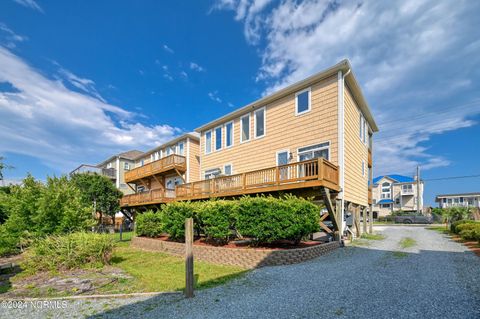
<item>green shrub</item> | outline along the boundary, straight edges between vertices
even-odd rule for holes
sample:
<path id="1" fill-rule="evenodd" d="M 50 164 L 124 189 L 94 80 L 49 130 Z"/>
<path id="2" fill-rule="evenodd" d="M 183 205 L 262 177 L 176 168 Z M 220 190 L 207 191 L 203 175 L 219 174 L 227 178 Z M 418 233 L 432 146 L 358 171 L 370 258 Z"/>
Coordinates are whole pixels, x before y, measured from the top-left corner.
<path id="1" fill-rule="evenodd" d="M 309 201 L 291 196 L 282 199 L 278 199 L 271 197 L 244 197 L 240 199 L 236 216 L 236 228 L 241 235 L 254 238 L 257 243 L 270 243 L 279 240 L 292 240 L 298 243 L 305 236 L 319 230 L 319 207 Z"/>
<path id="2" fill-rule="evenodd" d="M 202 233 L 204 233 L 208 240 L 223 244 L 227 243 L 231 239 L 235 222 L 235 216 L 239 202 L 235 201 L 217 200 L 203 203 L 198 207 L 198 218 L 201 222 Z"/>
<path id="3" fill-rule="evenodd" d="M 460 230 L 457 230 L 457 227 L 464 224 L 469 224 L 476 223 L 475 221 L 471 220 L 459 220 L 452 223 L 451 222 L 450 229 L 452 233 L 458 234 Z"/>
<path id="4" fill-rule="evenodd" d="M 137 235 L 141 236 L 152 237 L 157 237 L 161 235 L 164 231 L 163 220 L 163 211 L 152 212 L 151 210 L 137 216 L 136 221 L 136 231 Z"/>
<path id="5" fill-rule="evenodd" d="M 459 234 L 460 234 L 461 238 L 465 240 L 473 240 L 480 241 L 480 227 L 473 227 L 475 228 L 470 228 L 461 230 Z"/>
<path id="6" fill-rule="evenodd" d="M 197 213 L 199 205 L 200 204 L 188 202 L 173 202 L 164 206 L 163 211 L 164 216 L 163 223 L 164 231 L 169 234 L 170 238 L 174 240 L 183 240 L 185 236 L 185 219 L 193 217 L 194 219 L 194 224 L 197 230 L 197 234 L 200 234 L 201 224 L 197 217 Z"/>
<path id="7" fill-rule="evenodd" d="M 78 268 L 87 266 L 98 266 L 108 264 L 110 259 L 114 244 L 114 237 L 107 234 L 98 234 L 92 233 L 78 232 L 64 235 L 52 235 L 38 241 L 29 248 L 24 266 L 27 270 L 58 270 Z"/>

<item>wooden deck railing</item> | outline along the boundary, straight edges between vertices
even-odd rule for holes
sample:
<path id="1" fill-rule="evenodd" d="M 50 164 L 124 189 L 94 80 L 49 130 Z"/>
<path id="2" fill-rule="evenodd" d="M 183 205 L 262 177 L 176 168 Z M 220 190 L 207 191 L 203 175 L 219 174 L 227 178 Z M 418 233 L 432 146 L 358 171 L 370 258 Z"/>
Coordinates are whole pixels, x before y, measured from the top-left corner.
<path id="1" fill-rule="evenodd" d="M 173 169 L 177 169 L 182 171 L 186 171 L 186 159 L 184 156 L 173 154 L 161 159 L 152 162 L 144 165 L 145 166 L 138 167 L 126 172 L 124 176 L 127 183 L 149 176 L 160 173 L 168 171 Z"/>
<path id="2" fill-rule="evenodd" d="M 272 191 L 279 190 L 284 186 L 288 185 L 295 189 L 295 183 L 298 184 L 298 188 L 302 187 L 301 182 L 308 182 L 319 181 L 318 185 L 323 184 L 327 184 L 334 187 L 338 187 L 339 181 L 338 167 L 323 158 L 319 158 L 285 165 L 252 171 L 240 174 L 219 177 L 207 180 L 184 184 L 176 186 L 176 199 L 183 199 L 198 198 L 214 196 L 228 196 L 246 193 L 252 193 L 252 190 L 265 191 Z"/>
<path id="3" fill-rule="evenodd" d="M 140 204 L 155 203 L 167 202 L 175 199 L 175 190 L 170 190 L 157 189 L 144 192 L 133 194 L 123 196 L 120 202 L 120 206 L 136 205 Z"/>

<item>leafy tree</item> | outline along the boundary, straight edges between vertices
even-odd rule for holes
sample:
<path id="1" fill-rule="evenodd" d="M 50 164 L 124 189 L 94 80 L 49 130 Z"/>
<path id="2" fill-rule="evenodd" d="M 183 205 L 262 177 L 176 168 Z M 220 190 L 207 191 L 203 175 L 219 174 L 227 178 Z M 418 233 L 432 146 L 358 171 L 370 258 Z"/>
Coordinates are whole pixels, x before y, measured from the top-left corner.
<path id="1" fill-rule="evenodd" d="M 119 201 L 123 194 L 115 186 L 110 179 L 104 176 L 96 174 L 76 174 L 72 177 L 72 181 L 81 192 L 81 198 L 85 204 L 91 205 L 93 213 L 98 212 L 100 215 L 99 223 L 101 223 L 103 214 L 111 217 L 113 222 L 115 221 L 115 214 L 120 210 Z"/>
<path id="2" fill-rule="evenodd" d="M 3 172 L 6 169 L 14 168 L 12 166 L 8 165 L 4 162 L 4 157 L 0 156 L 0 181 L 4 179 Z"/>

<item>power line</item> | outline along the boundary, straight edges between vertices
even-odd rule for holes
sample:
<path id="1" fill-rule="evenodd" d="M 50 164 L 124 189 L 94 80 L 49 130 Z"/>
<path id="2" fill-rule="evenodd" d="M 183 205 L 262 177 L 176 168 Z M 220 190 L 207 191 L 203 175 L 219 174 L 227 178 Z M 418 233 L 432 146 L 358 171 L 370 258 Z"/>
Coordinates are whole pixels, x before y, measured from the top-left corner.
<path id="1" fill-rule="evenodd" d="M 480 177 L 480 174 L 475 174 L 477 175 L 473 175 L 455 176 L 445 177 L 437 178 L 427 179 L 423 179 L 423 181 L 430 181 L 447 180 L 457 179 L 470 178 L 475 178 Z"/>

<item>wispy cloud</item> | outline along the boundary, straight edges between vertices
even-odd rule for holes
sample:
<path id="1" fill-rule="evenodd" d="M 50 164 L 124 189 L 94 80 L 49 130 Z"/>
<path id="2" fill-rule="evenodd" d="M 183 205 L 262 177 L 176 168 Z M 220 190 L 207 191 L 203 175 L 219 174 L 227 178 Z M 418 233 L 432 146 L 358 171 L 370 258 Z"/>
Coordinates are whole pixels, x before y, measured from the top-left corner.
<path id="1" fill-rule="evenodd" d="M 190 69 L 195 70 L 193 71 L 204 72 L 206 71 L 205 68 L 196 63 L 192 62 L 190 62 Z"/>
<path id="2" fill-rule="evenodd" d="M 94 81 L 86 78 L 82 78 L 65 69 L 56 64 L 60 67 L 58 71 L 61 78 L 62 78 L 75 87 L 80 90 L 96 98 L 105 103 L 106 102 L 96 89 Z"/>
<path id="3" fill-rule="evenodd" d="M 69 89 L 62 81 L 48 78 L 9 50 L 0 46 L 0 82 L 8 82 L 15 88 L 14 92 L 0 91 L 0 153 L 7 152 L 32 156 L 49 166 L 66 172 L 79 163 L 97 161 L 114 153 L 134 148 L 146 149 L 164 142 L 180 133 L 180 129 L 166 125 L 145 125 L 135 120 L 135 114 L 120 107 L 91 96 L 94 81 L 75 76 L 70 72 L 64 72 L 66 79 L 82 91 L 86 90 L 88 94 Z"/>
<path id="4" fill-rule="evenodd" d="M 448 159 L 431 153 L 424 145 L 434 135 L 475 125 L 469 118 L 480 113 L 480 103 L 474 100 L 480 87 L 478 81 L 472 80 L 480 64 L 480 31 L 477 14 L 480 10 L 480 3 L 465 1 L 441 1 L 417 0 L 395 1 L 351 1 L 347 2 L 325 1 L 293 1 L 271 2 L 267 0 L 248 1 L 222 0 L 214 4 L 213 10 L 232 10 L 235 14 L 235 20 L 244 23 L 244 36 L 249 44 L 259 46 L 262 63 L 256 78 L 266 85 L 265 94 L 295 82 L 336 63 L 345 57 L 350 59 L 382 132 L 375 136 L 375 173 L 410 172 L 418 164 L 431 168 L 450 164 Z M 438 109 L 446 109 L 450 112 L 439 113 Z M 461 108 L 464 103 L 470 103 L 468 108 Z"/>
<path id="5" fill-rule="evenodd" d="M 208 92 L 208 97 L 213 101 L 217 102 L 218 103 L 222 103 L 222 99 L 218 96 L 218 91 Z"/>
<path id="6" fill-rule="evenodd" d="M 39 12 L 44 13 L 43 9 L 33 0 L 13 0 L 17 3 L 27 8 L 35 10 Z"/>
<path id="7" fill-rule="evenodd" d="M 174 54 L 174 50 L 170 48 L 170 47 L 165 44 L 163 44 L 163 47 L 164 51 L 165 51 L 171 54 Z"/>
<path id="8" fill-rule="evenodd" d="M 25 36 L 17 34 L 12 30 L 5 24 L 1 22 L 0 23 L 0 41 L 6 46 L 11 49 L 15 48 L 18 42 L 19 43 L 27 40 L 29 39 Z"/>

